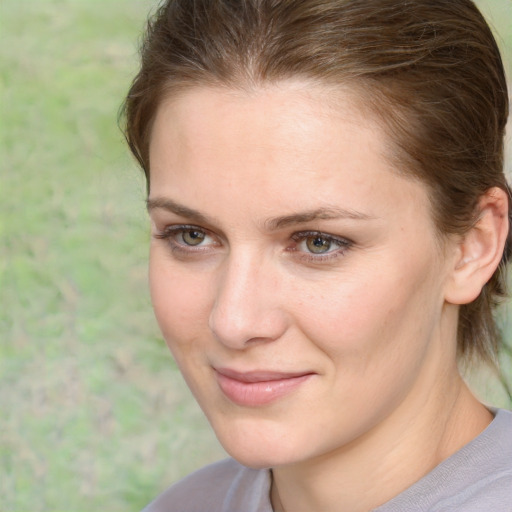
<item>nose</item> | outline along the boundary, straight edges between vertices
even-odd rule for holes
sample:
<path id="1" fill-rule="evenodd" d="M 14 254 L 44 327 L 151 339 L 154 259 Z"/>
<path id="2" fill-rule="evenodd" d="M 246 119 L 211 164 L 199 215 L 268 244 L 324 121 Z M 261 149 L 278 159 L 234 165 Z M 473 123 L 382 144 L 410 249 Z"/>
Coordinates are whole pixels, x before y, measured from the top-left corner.
<path id="1" fill-rule="evenodd" d="M 263 343 L 276 340 L 281 337 L 287 328 L 287 316 L 284 310 L 280 305 L 283 299 L 278 272 L 269 261 L 266 265 L 260 258 L 245 255 L 239 257 L 233 254 L 225 264 L 220 272 L 217 284 L 215 300 L 212 307 L 209 319 L 209 326 L 216 339 L 227 347 L 240 350 L 255 343 Z"/>

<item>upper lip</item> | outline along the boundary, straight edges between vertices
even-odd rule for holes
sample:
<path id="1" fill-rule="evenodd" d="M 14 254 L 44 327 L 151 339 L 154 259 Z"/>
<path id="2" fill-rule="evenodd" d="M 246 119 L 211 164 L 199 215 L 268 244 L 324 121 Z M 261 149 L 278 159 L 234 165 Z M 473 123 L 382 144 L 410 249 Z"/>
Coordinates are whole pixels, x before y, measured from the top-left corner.
<path id="1" fill-rule="evenodd" d="M 295 378 L 315 373 L 310 371 L 288 372 L 283 372 L 263 370 L 245 371 L 238 371 L 228 368 L 215 368 L 215 371 L 224 376 L 241 382 L 250 383 L 274 381 Z"/>

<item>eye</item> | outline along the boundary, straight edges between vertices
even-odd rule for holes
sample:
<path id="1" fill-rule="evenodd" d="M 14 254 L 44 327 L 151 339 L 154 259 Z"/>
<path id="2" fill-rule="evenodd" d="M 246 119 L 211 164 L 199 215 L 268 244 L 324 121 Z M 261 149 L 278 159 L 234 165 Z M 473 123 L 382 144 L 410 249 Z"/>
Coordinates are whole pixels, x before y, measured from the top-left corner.
<path id="1" fill-rule="evenodd" d="M 197 246 L 201 244 L 206 238 L 206 234 L 202 231 L 195 229 L 189 229 L 181 231 L 180 237 L 185 244 L 191 246 Z"/>
<path id="2" fill-rule="evenodd" d="M 303 242 L 311 253 L 318 254 L 328 253 L 331 248 L 332 244 L 331 240 L 319 235 L 315 236 L 311 236 L 306 238 Z"/>
<path id="3" fill-rule="evenodd" d="M 217 240 L 204 229 L 197 226 L 185 225 L 170 225 L 161 231 L 154 234 L 155 238 L 166 241 L 172 250 L 184 252 L 202 251 L 220 244 Z"/>
<path id="4" fill-rule="evenodd" d="M 353 244 L 350 240 L 337 236 L 319 232 L 309 232 L 300 232 L 292 234 L 292 238 L 296 243 L 291 250 L 309 261 L 319 262 L 338 257 L 343 255 Z"/>

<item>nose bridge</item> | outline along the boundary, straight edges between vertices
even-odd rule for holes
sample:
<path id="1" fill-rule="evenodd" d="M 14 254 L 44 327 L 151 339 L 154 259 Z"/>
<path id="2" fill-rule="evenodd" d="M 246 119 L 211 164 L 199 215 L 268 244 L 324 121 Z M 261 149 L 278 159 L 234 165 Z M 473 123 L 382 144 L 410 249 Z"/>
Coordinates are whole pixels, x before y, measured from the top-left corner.
<path id="1" fill-rule="evenodd" d="M 285 329 L 285 322 L 284 313 L 275 299 L 278 280 L 276 272 L 271 263 L 253 251 L 247 250 L 232 251 L 229 257 L 224 263 L 218 279 L 215 299 L 210 316 L 210 327 L 215 337 L 222 343 L 233 348 L 244 348 L 248 342 L 273 340 L 278 338 Z"/>

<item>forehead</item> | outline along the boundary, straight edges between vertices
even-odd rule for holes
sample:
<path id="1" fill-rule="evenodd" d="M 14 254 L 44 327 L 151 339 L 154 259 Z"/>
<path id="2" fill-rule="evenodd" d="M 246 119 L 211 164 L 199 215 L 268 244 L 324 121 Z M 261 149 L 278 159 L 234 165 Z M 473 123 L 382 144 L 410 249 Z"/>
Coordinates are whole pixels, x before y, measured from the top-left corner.
<path id="1" fill-rule="evenodd" d="M 298 161 L 314 152 L 318 155 L 332 154 L 350 138 L 359 145 L 371 143 L 372 147 L 384 153 L 389 145 L 383 131 L 374 116 L 361 109 L 356 95 L 350 90 L 335 90 L 331 87 L 298 81 L 290 81 L 245 90 L 224 88 L 192 87 L 164 100 L 158 110 L 152 129 L 150 148 L 151 170 L 155 171 L 162 156 L 174 160 L 180 158 L 212 158 L 226 160 L 238 150 L 243 148 L 248 162 L 257 156 L 281 158 L 288 156 Z"/>
<path id="2" fill-rule="evenodd" d="M 205 204 L 207 196 L 214 194 L 214 198 L 234 207 L 236 200 L 243 199 L 238 207 L 264 208 L 278 214 L 283 213 L 279 209 L 296 209 L 298 202 L 314 209 L 321 203 L 339 203 L 342 208 L 372 210 L 373 205 L 385 204 L 394 196 L 409 196 L 412 190 L 426 196 L 423 185 L 403 177 L 396 171 L 387 155 L 391 144 L 386 133 L 377 120 L 361 107 L 357 95 L 349 90 L 342 91 L 302 82 L 291 82 L 245 91 L 209 88 L 193 88 L 167 100 L 159 107 L 153 128 L 150 150 L 151 195 L 185 197 L 197 204 Z"/>

